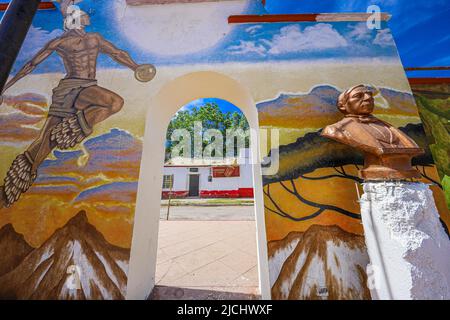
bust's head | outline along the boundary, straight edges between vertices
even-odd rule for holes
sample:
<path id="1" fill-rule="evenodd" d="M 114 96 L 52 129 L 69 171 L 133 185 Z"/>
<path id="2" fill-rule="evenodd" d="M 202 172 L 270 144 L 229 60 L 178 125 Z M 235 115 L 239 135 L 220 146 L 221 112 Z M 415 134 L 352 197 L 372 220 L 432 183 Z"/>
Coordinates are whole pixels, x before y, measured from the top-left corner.
<path id="1" fill-rule="evenodd" d="M 374 109 L 374 102 L 373 93 L 368 88 L 363 85 L 358 85 L 353 87 L 352 87 L 340 94 L 337 105 L 339 111 L 346 115 L 368 115 L 372 113 Z"/>

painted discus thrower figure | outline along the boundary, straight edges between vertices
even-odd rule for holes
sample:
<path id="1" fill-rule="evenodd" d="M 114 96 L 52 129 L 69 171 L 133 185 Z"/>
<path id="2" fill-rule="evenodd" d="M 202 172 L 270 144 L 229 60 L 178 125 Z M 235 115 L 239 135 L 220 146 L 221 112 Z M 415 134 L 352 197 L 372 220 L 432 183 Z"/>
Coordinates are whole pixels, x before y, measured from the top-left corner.
<path id="1" fill-rule="evenodd" d="M 65 67 L 66 75 L 53 90 L 52 100 L 46 121 L 41 130 L 38 138 L 30 145 L 26 151 L 16 157 L 6 174 L 4 185 L 0 187 L 0 207 L 9 207 L 19 199 L 20 195 L 28 190 L 36 178 L 39 166 L 55 148 L 64 150 L 76 146 L 91 134 L 95 125 L 121 110 L 124 103 L 123 98 L 111 91 L 98 85 L 96 78 L 96 69 L 97 59 L 100 53 L 109 55 L 112 59 L 134 71 L 136 79 L 141 82 L 148 82 L 154 78 L 157 69 L 151 64 L 136 64 L 127 52 L 117 48 L 99 34 L 85 31 L 85 26 L 90 25 L 90 19 L 87 13 L 80 10 L 71 10 L 66 6 L 60 5 L 64 18 L 65 33 L 47 43 L 6 85 L 4 91 L 34 70 L 38 65 L 55 52 L 62 58 Z M 78 23 L 74 23 L 76 17 Z"/>

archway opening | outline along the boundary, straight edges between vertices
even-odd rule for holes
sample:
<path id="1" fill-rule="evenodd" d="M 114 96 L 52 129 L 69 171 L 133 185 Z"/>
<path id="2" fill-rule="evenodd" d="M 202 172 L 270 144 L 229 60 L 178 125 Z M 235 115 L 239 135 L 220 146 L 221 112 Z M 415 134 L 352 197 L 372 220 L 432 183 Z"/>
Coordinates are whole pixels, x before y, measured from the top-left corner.
<path id="1" fill-rule="evenodd" d="M 239 108 L 245 116 L 251 129 L 250 150 L 250 161 L 252 168 L 252 177 L 254 189 L 254 209 L 256 220 L 257 254 L 259 287 L 262 299 L 270 299 L 270 292 L 268 271 L 267 248 L 264 218 L 261 168 L 259 157 L 258 117 L 256 107 L 252 97 L 246 88 L 238 82 L 228 76 L 216 72 L 202 71 L 188 74 L 177 78 L 165 84 L 159 92 L 149 103 L 149 109 L 146 124 L 135 213 L 133 235 L 127 285 L 127 299 L 144 299 L 149 297 L 155 285 L 156 265 L 160 216 L 160 208 L 163 179 L 163 169 L 167 124 L 180 107 L 185 105 L 194 100 L 206 97 L 213 97 L 227 101 Z"/>
<path id="2" fill-rule="evenodd" d="M 256 234 L 252 166 L 250 162 L 250 128 L 247 120 L 239 108 L 225 100 L 214 98 L 201 98 L 193 101 L 182 107 L 170 120 L 166 135 L 157 259 L 155 282 L 152 299 L 255 299 L 260 298 L 257 263 Z"/>

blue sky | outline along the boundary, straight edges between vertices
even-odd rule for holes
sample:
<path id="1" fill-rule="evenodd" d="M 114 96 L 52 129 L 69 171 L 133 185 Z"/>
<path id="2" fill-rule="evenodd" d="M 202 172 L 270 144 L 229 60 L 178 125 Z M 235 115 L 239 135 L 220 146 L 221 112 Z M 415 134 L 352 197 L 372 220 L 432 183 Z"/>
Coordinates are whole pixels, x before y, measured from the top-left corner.
<path id="1" fill-rule="evenodd" d="M 346 12 L 365 12 L 368 6 L 372 4 L 380 5 L 381 11 L 393 14 L 389 24 L 395 39 L 402 62 L 404 66 L 450 66 L 450 2 L 446 0 L 361 0 L 291 0 L 266 0 L 266 7 L 269 12 L 274 14 L 287 13 Z M 450 72 L 425 72 L 417 73 L 408 73 L 414 76 L 442 75 L 450 78 Z"/>

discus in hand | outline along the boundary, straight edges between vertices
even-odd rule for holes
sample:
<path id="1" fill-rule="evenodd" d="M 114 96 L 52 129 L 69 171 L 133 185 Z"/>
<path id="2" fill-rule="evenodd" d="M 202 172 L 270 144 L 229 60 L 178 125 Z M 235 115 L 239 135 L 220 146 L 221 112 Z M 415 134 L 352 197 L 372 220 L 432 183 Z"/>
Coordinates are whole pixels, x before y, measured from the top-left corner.
<path id="1" fill-rule="evenodd" d="M 156 69 L 154 65 L 150 64 L 142 64 L 137 67 L 135 71 L 135 77 L 138 81 L 143 82 L 148 82 L 152 80 L 155 76 L 156 74 Z"/>

